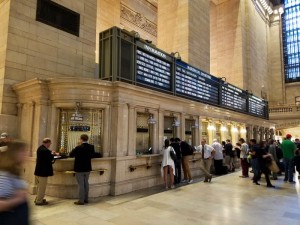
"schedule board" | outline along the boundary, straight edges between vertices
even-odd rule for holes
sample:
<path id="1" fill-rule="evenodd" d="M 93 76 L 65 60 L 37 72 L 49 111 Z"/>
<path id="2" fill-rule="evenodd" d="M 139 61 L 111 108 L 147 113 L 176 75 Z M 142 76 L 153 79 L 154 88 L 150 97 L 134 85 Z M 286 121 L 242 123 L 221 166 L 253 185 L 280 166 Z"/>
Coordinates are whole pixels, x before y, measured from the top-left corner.
<path id="1" fill-rule="evenodd" d="M 170 56 L 159 50 L 141 42 L 137 42 L 136 59 L 136 82 L 149 86 L 168 91 L 171 91 L 172 75 L 172 59 Z"/>
<path id="2" fill-rule="evenodd" d="M 209 103 L 218 104 L 219 94 L 219 79 L 208 74 L 185 63 L 181 61 L 176 61 L 175 80 L 175 85 L 176 95 L 181 95 L 200 101 L 208 102 Z"/>
<path id="3" fill-rule="evenodd" d="M 249 107 L 248 112 L 253 115 L 265 118 L 266 117 L 266 113 L 267 107 L 266 102 L 262 99 L 258 98 L 254 96 L 249 95 L 249 99 L 248 97 L 249 103 Z"/>
<path id="4" fill-rule="evenodd" d="M 229 84 L 222 81 L 221 90 L 221 106 L 235 110 L 241 111 L 243 112 L 247 112 L 247 103 L 248 93 L 245 91 L 241 89 Z"/>

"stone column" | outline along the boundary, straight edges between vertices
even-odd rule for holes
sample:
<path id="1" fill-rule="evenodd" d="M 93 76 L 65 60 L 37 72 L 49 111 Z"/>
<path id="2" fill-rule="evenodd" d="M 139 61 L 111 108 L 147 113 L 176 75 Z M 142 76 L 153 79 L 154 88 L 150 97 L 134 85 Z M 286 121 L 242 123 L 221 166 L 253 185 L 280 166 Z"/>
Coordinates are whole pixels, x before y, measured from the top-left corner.
<path id="1" fill-rule="evenodd" d="M 178 136 L 181 140 L 185 140 L 185 115 L 184 113 L 180 113 L 180 115 L 176 118 L 178 119 L 179 117 L 180 123 L 180 127 L 178 127 L 177 132 L 177 138 Z"/>
<path id="2" fill-rule="evenodd" d="M 117 103 L 113 103 L 111 107 L 112 113 L 111 112 L 112 117 L 111 122 L 111 156 L 116 157 L 120 156 L 124 156 L 127 154 L 128 142 L 128 136 L 123 134 L 128 134 L 128 108 L 127 104 L 123 103 L 115 102 Z"/>
<path id="3" fill-rule="evenodd" d="M 158 152 L 161 153 L 162 148 L 163 150 L 164 142 L 164 110 L 160 109 L 159 108 L 158 115 L 158 120 L 157 124 L 158 128 Z"/>
<path id="4" fill-rule="evenodd" d="M 128 108 L 128 147 L 127 154 L 128 156 L 132 156 L 136 155 L 136 116 L 137 114 L 135 110 L 135 106 L 131 104 L 127 104 Z"/>
<path id="5" fill-rule="evenodd" d="M 103 111 L 103 143 L 102 141 L 103 147 L 103 157 L 108 157 L 112 155 L 111 152 L 111 144 L 110 146 L 111 140 L 111 120 L 112 120 L 111 115 L 111 107 L 110 105 L 106 105 Z"/>
<path id="6" fill-rule="evenodd" d="M 157 36 L 158 48 L 165 50 L 167 52 L 179 52 L 182 59 L 199 68 L 207 72 L 211 71 L 210 70 L 210 1 L 206 0 L 158 0 L 158 34 Z"/>

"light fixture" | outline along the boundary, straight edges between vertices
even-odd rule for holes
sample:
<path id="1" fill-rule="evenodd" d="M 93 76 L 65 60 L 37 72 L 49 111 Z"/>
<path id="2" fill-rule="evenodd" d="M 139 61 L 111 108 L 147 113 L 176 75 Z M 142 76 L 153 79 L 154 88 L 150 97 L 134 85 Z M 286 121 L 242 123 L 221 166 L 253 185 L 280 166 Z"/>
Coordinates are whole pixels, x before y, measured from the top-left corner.
<path id="1" fill-rule="evenodd" d="M 231 131 L 235 133 L 239 131 L 238 130 L 234 125 L 231 129 Z"/>
<path id="2" fill-rule="evenodd" d="M 175 60 L 181 61 L 181 57 L 178 51 L 176 52 L 172 52 L 171 55 L 177 59 Z"/>
<path id="3" fill-rule="evenodd" d="M 178 120 L 174 117 L 174 119 L 172 125 L 174 127 L 179 127 L 180 125 L 180 121 Z"/>
<path id="4" fill-rule="evenodd" d="M 145 111 L 148 115 L 148 118 L 147 123 L 152 125 L 155 124 L 156 124 L 156 119 L 153 118 L 153 114 L 150 113 L 148 108 L 146 108 Z"/>
<path id="5" fill-rule="evenodd" d="M 81 105 L 81 104 L 80 102 L 76 102 L 75 112 L 71 115 L 70 121 L 83 121 L 83 117 L 82 114 L 79 113 L 79 109 Z"/>
<path id="6" fill-rule="evenodd" d="M 241 128 L 240 130 L 240 134 L 241 133 L 245 134 L 246 133 L 246 129 L 245 128 Z"/>
<path id="7" fill-rule="evenodd" d="M 197 129 L 199 128 L 199 124 L 195 121 L 194 125 L 192 125 L 192 128 Z"/>
<path id="8" fill-rule="evenodd" d="M 279 14 L 283 14 L 284 12 L 284 10 L 283 6 L 279 7 L 278 10 Z"/>
<path id="9" fill-rule="evenodd" d="M 228 131 L 228 129 L 224 126 L 222 125 L 220 130 L 223 131 Z"/>
<path id="10" fill-rule="evenodd" d="M 227 85 L 225 84 L 227 84 L 226 77 L 219 77 L 220 83 L 222 80 L 223 84 Z"/>
<path id="11" fill-rule="evenodd" d="M 133 30 L 130 32 L 132 34 L 135 40 L 139 40 L 140 38 L 140 37 L 139 33 Z"/>
<path id="12" fill-rule="evenodd" d="M 149 114 L 148 123 L 149 124 L 153 125 L 156 124 L 156 120 L 154 119 L 152 114 Z"/>

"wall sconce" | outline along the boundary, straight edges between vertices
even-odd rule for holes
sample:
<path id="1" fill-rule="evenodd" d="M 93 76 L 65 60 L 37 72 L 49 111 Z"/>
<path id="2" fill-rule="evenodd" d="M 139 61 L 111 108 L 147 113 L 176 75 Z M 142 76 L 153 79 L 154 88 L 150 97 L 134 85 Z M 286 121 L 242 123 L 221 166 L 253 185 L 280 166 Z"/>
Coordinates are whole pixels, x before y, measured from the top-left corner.
<path id="1" fill-rule="evenodd" d="M 70 121 L 83 121 L 83 117 L 82 114 L 79 113 L 79 109 L 81 105 L 81 104 L 80 102 L 76 102 L 75 112 L 71 115 Z"/>
<path id="2" fill-rule="evenodd" d="M 226 127 L 222 125 L 220 130 L 223 131 L 228 131 L 227 127 Z"/>
<path id="3" fill-rule="evenodd" d="M 207 130 L 216 130 L 216 128 L 213 124 L 212 126 L 212 123 L 210 123 L 207 128 Z"/>
<path id="4" fill-rule="evenodd" d="M 148 124 L 152 125 L 156 124 L 156 120 L 154 119 L 152 114 L 149 114 L 148 123 Z"/>
<path id="5" fill-rule="evenodd" d="M 239 132 L 238 131 L 238 130 L 235 126 L 231 128 L 231 131 L 235 133 Z"/>
<path id="6" fill-rule="evenodd" d="M 199 125 L 196 121 L 194 125 L 192 125 L 193 130 L 194 129 L 198 129 L 199 127 Z"/>
<path id="7" fill-rule="evenodd" d="M 175 60 L 181 61 L 181 57 L 179 53 L 180 52 L 172 52 L 171 55 L 177 59 Z"/>
<path id="8" fill-rule="evenodd" d="M 245 128 L 241 128 L 240 131 L 240 133 L 245 134 L 246 133 L 246 129 Z"/>
<path id="9" fill-rule="evenodd" d="M 153 115 L 148 111 L 150 110 L 146 108 L 145 111 L 148 115 L 148 119 L 147 123 L 150 124 L 154 125 L 155 123 L 156 125 L 156 119 L 153 118 Z"/>
<path id="10" fill-rule="evenodd" d="M 180 121 L 175 118 L 174 119 L 172 125 L 174 127 L 179 127 L 180 125 Z"/>

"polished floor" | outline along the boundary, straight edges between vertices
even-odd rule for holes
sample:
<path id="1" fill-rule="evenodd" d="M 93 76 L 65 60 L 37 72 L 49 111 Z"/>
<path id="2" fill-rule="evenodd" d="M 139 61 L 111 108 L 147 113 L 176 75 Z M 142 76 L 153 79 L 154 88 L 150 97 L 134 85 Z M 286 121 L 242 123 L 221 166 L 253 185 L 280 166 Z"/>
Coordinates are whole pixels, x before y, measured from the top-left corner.
<path id="1" fill-rule="evenodd" d="M 115 197 L 110 196 L 97 199 L 92 199 L 88 205 L 78 206 L 73 204 L 74 200 L 69 200 L 46 197 L 50 204 L 47 206 L 31 206 L 33 225 L 114 225 L 193 225 L 209 224 L 224 225 L 289 225 L 300 224 L 300 189 L 298 179 L 296 184 L 284 183 L 282 175 L 277 181 L 272 182 L 277 188 L 267 188 L 263 178 L 260 186 L 253 185 L 250 178 L 239 178 L 240 172 L 235 172 L 222 177 L 213 178 L 212 183 L 204 183 L 200 179 L 191 184 L 182 186 L 172 190 L 164 191 L 162 187 L 157 187 L 149 190 L 145 190 Z M 31 196 L 32 203 L 35 196 Z"/>

